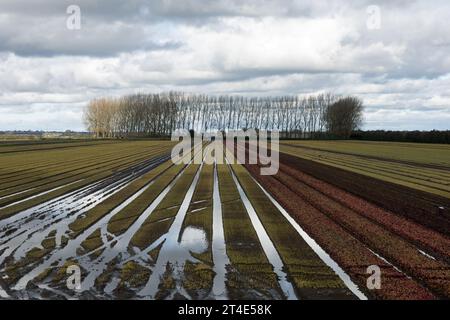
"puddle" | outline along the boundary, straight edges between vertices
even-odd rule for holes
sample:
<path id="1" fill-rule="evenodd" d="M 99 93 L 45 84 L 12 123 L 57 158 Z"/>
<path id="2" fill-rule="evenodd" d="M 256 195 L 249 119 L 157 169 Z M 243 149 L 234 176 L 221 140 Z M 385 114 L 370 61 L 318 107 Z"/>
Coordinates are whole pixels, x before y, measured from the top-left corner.
<path id="1" fill-rule="evenodd" d="M 126 187 L 131 183 L 156 166 L 163 160 L 157 158 L 148 162 L 146 166 L 134 171 L 131 175 L 126 176 L 122 173 L 118 176 L 113 176 L 96 182 L 73 192 L 69 193 L 0 221 L 0 267 L 8 256 L 13 255 L 15 261 L 22 259 L 32 248 L 40 245 L 50 232 L 56 232 L 56 248 L 46 257 L 44 262 L 34 268 L 23 276 L 13 288 L 17 291 L 23 291 L 28 283 L 48 267 L 61 266 L 66 260 L 76 256 L 82 242 L 86 239 L 98 228 L 108 222 L 110 218 L 122 208 L 133 200 L 154 182 L 150 182 L 114 211 L 86 230 L 76 238 L 69 241 L 64 248 L 60 248 L 63 237 L 70 238 L 70 230 L 68 226 L 79 217 L 103 201 Z"/>
<path id="2" fill-rule="evenodd" d="M 296 300 L 298 299 L 295 293 L 294 289 L 287 276 L 284 270 L 284 265 L 273 243 L 267 233 L 256 212 L 251 203 L 240 184 L 231 167 L 226 159 L 229 168 L 233 179 L 240 195 L 242 201 L 250 218 L 252 224 L 257 234 L 259 240 L 267 258 L 272 265 L 276 274 L 277 274 L 279 284 L 285 296 L 289 300 Z"/>
<path id="3" fill-rule="evenodd" d="M 1 286 L 0 284 L 0 298 L 5 299 L 9 298 L 9 296 L 6 292 Z"/>
<path id="4" fill-rule="evenodd" d="M 202 207 L 202 208 L 191 210 L 190 213 L 196 213 L 204 210 L 208 208 L 209 207 Z"/>
<path id="5" fill-rule="evenodd" d="M 138 294 L 139 296 L 147 298 L 154 299 L 158 291 L 159 284 L 165 273 L 167 264 L 170 263 L 174 269 L 172 275 L 177 283 L 177 292 L 184 295 L 188 299 L 190 298 L 186 291 L 180 286 L 180 279 L 184 271 L 184 263 L 187 261 L 196 261 L 185 247 L 184 248 L 178 240 L 182 227 L 182 225 L 194 194 L 195 188 L 198 182 L 203 165 L 203 162 L 198 169 L 191 184 L 175 217 L 174 221 L 166 235 L 166 239 L 162 246 L 151 275 L 146 285 Z"/>
<path id="6" fill-rule="evenodd" d="M 87 261 L 86 268 L 90 271 L 82 284 L 82 289 L 87 290 L 93 287 L 95 283 L 95 279 L 105 271 L 107 267 L 107 264 L 120 255 L 122 260 L 131 260 L 127 251 L 132 238 L 141 227 L 142 225 L 153 212 L 169 192 L 187 168 L 184 168 L 174 179 L 158 196 L 150 205 L 129 228 L 126 232 L 116 238 L 116 242 L 112 242 L 109 246 L 107 246 L 102 255 L 93 262 Z M 141 194 L 145 191 L 141 189 L 138 194 L 136 194 L 120 206 L 104 217 L 104 221 L 101 222 L 101 225 L 107 225 L 108 221 L 116 214 L 137 198 Z M 143 252 L 150 252 L 154 247 L 148 248 Z M 96 230 L 97 229 L 93 229 L 92 232 Z"/>
<path id="7" fill-rule="evenodd" d="M 213 195 L 213 221 L 212 244 L 212 253 L 214 265 L 213 270 L 216 273 L 213 281 L 213 286 L 212 293 L 215 299 L 224 300 L 228 299 L 228 296 L 226 288 L 226 279 L 227 271 L 226 267 L 231 264 L 226 252 L 226 248 L 223 224 L 222 206 L 220 197 L 218 175 L 216 162 L 214 165 L 214 172 Z"/>
<path id="8" fill-rule="evenodd" d="M 185 248 L 192 252 L 200 254 L 205 252 L 208 248 L 208 243 L 205 231 L 202 229 L 192 227 L 188 226 L 184 231 L 181 238 L 180 245 Z"/>
<path id="9" fill-rule="evenodd" d="M 120 284 L 121 280 L 121 279 L 117 277 L 113 277 L 113 279 L 108 283 L 104 289 L 104 292 L 108 294 L 112 294 L 113 292 L 117 287 Z"/>
<path id="10" fill-rule="evenodd" d="M 409 279 L 413 280 L 412 279 L 412 277 L 411 277 L 404 272 L 399 268 L 390 262 L 385 258 L 368 247 L 366 247 L 369 251 L 383 261 L 387 264 L 391 266 L 398 272 L 402 274 Z"/>
<path id="11" fill-rule="evenodd" d="M 420 253 L 430 259 L 435 260 L 436 260 L 436 258 L 429 254 L 428 254 L 425 252 L 419 249 L 418 248 L 419 253 Z"/>

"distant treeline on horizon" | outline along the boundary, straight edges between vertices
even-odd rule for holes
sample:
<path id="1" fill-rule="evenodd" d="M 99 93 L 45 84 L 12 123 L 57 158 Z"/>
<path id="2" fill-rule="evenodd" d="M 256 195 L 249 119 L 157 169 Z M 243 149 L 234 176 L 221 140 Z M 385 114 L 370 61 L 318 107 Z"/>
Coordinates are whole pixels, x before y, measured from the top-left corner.
<path id="1" fill-rule="evenodd" d="M 188 94 L 181 92 L 170 92 L 157 94 L 134 94 L 117 98 L 105 97 L 92 100 L 85 109 L 84 116 L 86 128 L 100 138 L 125 138 L 138 135 L 158 137 L 169 136 L 176 129 L 194 130 L 198 132 L 256 129 L 285 133 L 286 138 L 314 138 L 325 133 L 347 139 L 353 131 L 361 127 L 363 108 L 363 102 L 358 97 L 350 96 L 344 97 L 330 93 L 303 97 L 293 96 L 262 97 L 226 96 L 214 96 L 194 94 Z"/>
<path id="2" fill-rule="evenodd" d="M 418 130 L 406 131 L 378 130 L 356 130 L 358 131 L 353 131 L 349 138 L 350 140 L 400 142 L 425 143 L 429 143 L 450 144 L 450 130 L 440 130 L 422 131 Z M 55 134 L 60 134 L 63 139 L 68 133 L 72 133 L 74 135 L 81 135 L 85 138 L 88 133 L 83 131 L 71 131 L 67 130 L 63 131 L 22 130 L 14 130 L 12 131 L 0 131 L 0 135 L 21 136 L 34 136 L 39 139 L 40 138 L 45 139 L 49 137 L 46 133 Z M 342 139 L 339 137 L 335 137 L 324 134 L 322 135 L 316 135 L 313 139 L 321 140 L 331 140 Z M 289 138 L 282 134 L 280 139 L 312 139 L 311 137 L 307 138 L 303 138 L 293 135 Z M 130 138 L 145 138 L 150 136 L 139 134 L 134 135 L 130 135 Z"/>
<path id="3" fill-rule="evenodd" d="M 421 131 L 417 130 L 413 131 L 402 131 L 380 130 L 373 130 L 367 131 L 357 130 L 359 131 L 354 131 L 350 137 L 350 139 L 355 140 L 378 141 L 387 141 L 404 142 L 427 143 L 433 143 L 450 144 L 450 130 L 441 131 L 437 130 L 427 131 Z"/>

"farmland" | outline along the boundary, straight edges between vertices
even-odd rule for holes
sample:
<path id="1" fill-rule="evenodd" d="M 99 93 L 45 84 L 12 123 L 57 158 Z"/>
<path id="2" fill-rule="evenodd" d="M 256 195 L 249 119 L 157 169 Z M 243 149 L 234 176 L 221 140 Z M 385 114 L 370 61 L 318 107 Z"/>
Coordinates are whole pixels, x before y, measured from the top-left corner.
<path id="1" fill-rule="evenodd" d="M 4 143 L 0 145 L 0 297 L 16 299 L 358 299 L 433 299 L 450 297 L 450 163 L 450 148 L 442 145 L 395 144 L 381 143 L 281 141 L 280 171 L 274 176 L 260 176 L 260 164 L 235 164 L 231 143 L 225 148 L 226 162 L 221 162 L 216 147 L 220 142 L 204 143 L 201 163 L 192 162 L 195 153 L 185 154 L 183 163 L 173 163 L 169 155 L 175 143 L 161 140 L 75 140 L 64 141 Z M 367 286 L 367 267 L 380 266 L 382 283 L 380 290 L 369 290 Z M 67 281 L 72 266 L 80 267 L 81 274 L 80 289 L 68 289 Z"/>

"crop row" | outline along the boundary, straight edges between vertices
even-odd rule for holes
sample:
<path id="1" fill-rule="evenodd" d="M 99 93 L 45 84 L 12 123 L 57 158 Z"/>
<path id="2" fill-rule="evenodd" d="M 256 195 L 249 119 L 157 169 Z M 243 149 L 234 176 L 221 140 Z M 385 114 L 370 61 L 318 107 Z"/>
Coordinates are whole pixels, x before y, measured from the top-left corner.
<path id="1" fill-rule="evenodd" d="M 261 292 L 266 296 L 271 296 L 271 291 L 275 289 L 281 296 L 281 289 L 280 289 L 272 266 L 267 259 L 262 248 L 257 235 L 239 194 L 231 175 L 230 168 L 225 164 L 217 165 L 220 195 L 223 214 L 223 224 L 225 237 L 226 249 L 231 264 L 227 274 L 227 285 L 229 292 L 229 298 L 234 299 L 250 298 L 253 296 L 247 296 L 254 290 Z"/>
<path id="2" fill-rule="evenodd" d="M 330 255 L 333 259 L 341 265 L 365 293 L 371 297 L 385 299 L 430 299 L 434 297 L 429 291 L 397 270 L 390 264 L 381 258 L 375 255 L 364 243 L 352 236 L 349 232 L 326 215 L 315 208 L 310 204 L 300 199 L 297 193 L 293 192 L 290 186 L 284 184 L 275 178 L 267 176 L 259 176 L 256 168 L 248 168 L 256 178 L 280 203 L 292 216 Z M 382 284 L 380 290 L 371 291 L 365 290 L 367 283 L 367 268 L 372 265 L 378 265 L 382 272 Z"/>
<path id="3" fill-rule="evenodd" d="M 164 149 L 167 150 L 167 146 L 162 145 L 151 148 L 146 148 L 137 152 L 129 152 L 123 151 L 119 153 L 115 152 L 110 154 L 97 154 L 79 160 L 73 163 L 69 161 L 63 164 L 57 165 L 47 165 L 44 170 L 40 170 L 36 172 L 23 172 L 21 176 L 5 177 L 1 179 L 2 184 L 1 188 L 9 192 L 14 187 L 22 187 L 29 188 L 46 183 L 77 175 L 84 173 L 86 169 L 90 169 L 96 167 L 101 168 L 101 165 L 105 165 L 116 160 L 126 160 L 132 157 L 142 157 L 151 155 Z"/>
<path id="4" fill-rule="evenodd" d="M 105 161 L 121 158 L 124 159 L 128 156 L 133 156 L 146 153 L 165 146 L 169 146 L 169 144 L 155 144 L 149 143 L 139 147 L 135 146 L 129 146 L 126 144 L 121 144 L 114 147 L 111 145 L 79 148 L 68 150 L 59 151 L 59 156 L 52 153 L 45 152 L 37 154 L 40 159 L 32 159 L 33 154 L 22 154 L 7 158 L 4 164 L 3 168 L 9 172 L 9 174 L 5 173 L 0 177 L 2 184 L 2 189 L 16 185 L 26 184 L 35 180 L 43 179 L 63 173 L 82 168 L 87 167 L 91 164 L 101 164 Z M 25 168 L 24 162 L 31 168 Z M 10 186 L 5 184 L 15 182 Z M 15 165 L 19 166 L 16 172 Z M 22 182 L 25 179 L 30 179 Z"/>
<path id="5" fill-rule="evenodd" d="M 281 163 L 296 169 L 345 191 L 353 194 L 382 208 L 437 231 L 447 236 L 450 236 L 450 222 L 448 218 L 450 215 L 450 200 L 443 197 L 380 180 L 344 170 L 286 154 L 281 154 L 280 159 Z"/>
<path id="6" fill-rule="evenodd" d="M 334 271 L 322 261 L 312 249 L 299 235 L 293 227 L 279 211 L 254 181 L 250 175 L 242 165 L 231 165 L 234 171 L 271 239 L 280 255 L 286 269 L 296 288 L 297 294 L 300 299 L 328 299 L 332 298 L 343 299 L 353 298 L 353 294 L 348 290 L 342 281 Z"/>
<path id="7" fill-rule="evenodd" d="M 379 225 L 397 235 L 412 243 L 425 252 L 448 262 L 450 261 L 450 238 L 429 229 L 417 223 L 408 220 L 374 205 L 373 204 L 340 189 L 330 184 L 324 182 L 295 169 L 282 165 L 281 168 L 282 172 L 298 181 L 299 184 L 319 192 L 333 201 L 340 204 Z"/>
<path id="8" fill-rule="evenodd" d="M 326 215 L 370 248 L 384 257 L 409 275 L 418 280 L 437 293 L 438 296 L 450 297 L 450 268 L 446 263 L 432 259 L 424 255 L 413 245 L 383 227 L 351 209 L 347 206 L 335 201 L 331 198 L 312 188 L 290 173 L 281 172 L 277 177 L 277 179 L 287 185 L 302 199 Z M 343 197 L 341 201 L 346 204 L 350 199 Z"/>
<path id="9" fill-rule="evenodd" d="M 344 225 L 339 223 L 330 215 L 321 211 L 317 206 L 317 199 L 310 201 L 302 195 L 305 185 L 291 177 L 292 173 L 286 175 L 283 171 L 283 153 L 281 164 L 282 171 L 276 176 L 261 176 L 257 165 L 245 165 L 252 174 L 281 204 L 302 227 L 331 255 L 334 260 L 340 264 L 367 295 L 374 298 L 389 299 L 433 299 L 433 294 L 416 281 L 403 273 L 383 258 L 375 254 L 364 242 L 353 235 Z M 382 289 L 372 291 L 366 290 L 367 268 L 372 265 L 378 265 L 382 271 Z M 329 200 L 321 199 L 320 204 Z"/>
<path id="10" fill-rule="evenodd" d="M 108 143 L 97 145 L 89 145 L 57 150 L 51 150 L 36 152 L 26 152 L 3 155 L 0 158 L 0 179 L 15 178 L 19 179 L 24 176 L 39 175 L 46 175 L 49 168 L 55 169 L 78 164 L 95 159 L 99 160 L 109 157 L 131 155 L 145 151 L 151 151 L 153 148 L 165 145 L 171 145 L 171 142 L 165 142 L 141 141 L 139 142 L 126 142 Z"/>
<path id="11" fill-rule="evenodd" d="M 443 177 L 449 173 L 432 169 L 416 168 L 404 165 L 401 166 L 396 163 L 382 160 L 367 160 L 354 156 L 344 155 L 332 153 L 325 151 L 313 151 L 303 148 L 283 147 L 282 151 L 292 155 L 321 163 L 368 176 L 373 178 L 385 180 L 385 181 L 432 193 L 443 196 L 450 196 L 450 189 L 446 182 L 449 180 Z"/>
<path id="12" fill-rule="evenodd" d="M 142 162 L 150 156 L 156 156 L 168 151 L 164 148 L 154 150 L 145 154 L 134 156 L 129 156 L 126 160 L 119 158 L 106 165 L 99 165 L 86 171 L 83 175 L 79 175 L 64 179 L 51 183 L 45 184 L 40 187 L 37 186 L 28 192 L 22 192 L 16 196 L 3 198 L 3 205 L 9 205 L 0 210 L 0 218 L 8 217 L 16 213 L 44 202 L 59 196 L 78 189 L 110 176 L 114 173 L 124 170 L 129 170 L 130 167 L 135 166 Z M 11 189 L 11 192 L 19 192 L 21 189 Z M 40 196 L 41 192 L 48 192 Z"/>
<path id="13" fill-rule="evenodd" d="M 27 181 L 21 182 L 22 181 L 15 182 L 18 186 L 9 186 L 7 190 L 2 191 L 2 195 L 11 195 L 1 200 L 0 205 L 11 203 L 28 197 L 29 196 L 66 184 L 94 175 L 103 171 L 109 170 L 112 172 L 117 171 L 116 167 L 124 167 L 136 164 L 150 157 L 167 152 L 167 147 L 137 154 L 133 154 L 120 157 L 106 158 L 99 161 L 99 159 L 87 165 L 78 164 L 76 167 L 68 168 L 68 171 L 59 172 L 53 172 L 50 168 L 45 175 L 33 177 L 34 182 Z"/>

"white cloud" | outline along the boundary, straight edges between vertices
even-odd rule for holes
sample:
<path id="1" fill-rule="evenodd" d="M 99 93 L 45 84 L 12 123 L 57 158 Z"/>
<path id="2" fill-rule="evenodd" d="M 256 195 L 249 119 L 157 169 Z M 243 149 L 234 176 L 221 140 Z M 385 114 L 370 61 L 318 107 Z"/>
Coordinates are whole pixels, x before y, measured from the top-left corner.
<path id="1" fill-rule="evenodd" d="M 182 90 L 215 94 L 275 95 L 312 93 L 331 91 L 341 94 L 355 94 L 363 98 L 367 104 L 366 128 L 447 129 L 450 99 L 450 39 L 447 20 L 450 13 L 450 4 L 446 1 L 377 1 L 381 9 L 381 29 L 371 31 L 366 28 L 366 8 L 372 1 L 362 1 L 353 6 L 338 0 L 320 1 L 250 1 L 224 0 L 207 2 L 198 0 L 171 1 L 78 1 L 82 11 L 82 30 L 70 31 L 65 28 L 66 8 L 71 1 L 40 0 L 36 2 L 3 0 L 0 5 L 0 129 L 83 129 L 81 118 L 82 106 L 91 98 L 103 95 L 119 95 L 143 91 Z"/>

